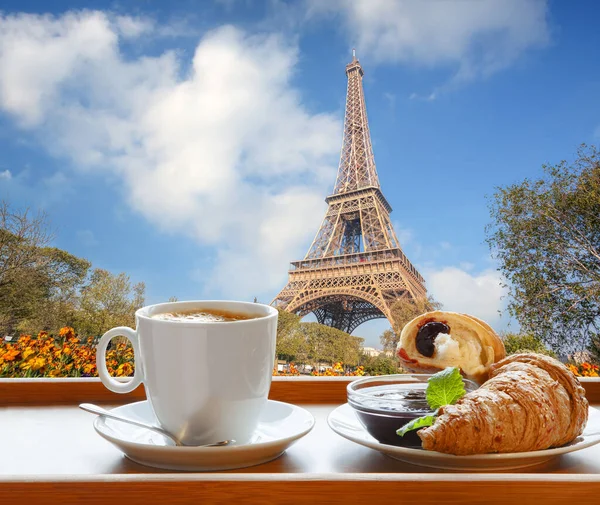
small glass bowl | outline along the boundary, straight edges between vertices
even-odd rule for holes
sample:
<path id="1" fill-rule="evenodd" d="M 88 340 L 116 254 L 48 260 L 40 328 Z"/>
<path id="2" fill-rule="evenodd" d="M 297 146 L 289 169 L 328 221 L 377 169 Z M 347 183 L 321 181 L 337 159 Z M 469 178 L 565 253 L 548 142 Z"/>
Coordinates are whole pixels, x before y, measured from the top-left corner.
<path id="1" fill-rule="evenodd" d="M 397 435 L 396 431 L 415 418 L 432 414 L 433 412 L 427 403 L 425 393 L 431 374 L 397 374 L 391 375 L 368 377 L 354 381 L 348 384 L 347 391 L 348 404 L 355 410 L 361 423 L 370 434 L 381 443 L 390 445 L 414 448 L 421 448 L 421 441 L 417 434 L 417 430 L 406 433 L 403 437 Z M 477 389 L 478 385 L 471 381 L 463 378 L 467 392 Z"/>

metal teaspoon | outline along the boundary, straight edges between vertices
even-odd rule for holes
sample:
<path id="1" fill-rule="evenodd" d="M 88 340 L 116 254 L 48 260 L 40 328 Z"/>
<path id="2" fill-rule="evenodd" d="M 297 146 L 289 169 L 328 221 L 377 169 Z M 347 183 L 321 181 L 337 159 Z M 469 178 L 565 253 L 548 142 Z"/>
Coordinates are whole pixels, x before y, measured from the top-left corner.
<path id="1" fill-rule="evenodd" d="M 122 416 L 114 413 L 94 404 L 84 403 L 79 405 L 82 410 L 108 418 L 127 423 L 153 431 L 173 441 L 176 446 L 184 446 L 178 438 L 161 428 Z M 236 440 L 227 440 L 193 447 L 208 447 L 225 446 L 234 443 Z"/>

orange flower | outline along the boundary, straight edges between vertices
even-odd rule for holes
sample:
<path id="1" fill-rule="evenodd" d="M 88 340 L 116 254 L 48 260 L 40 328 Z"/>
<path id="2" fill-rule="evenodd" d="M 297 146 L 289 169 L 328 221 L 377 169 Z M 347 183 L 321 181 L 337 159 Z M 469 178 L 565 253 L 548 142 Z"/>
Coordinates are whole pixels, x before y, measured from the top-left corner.
<path id="1" fill-rule="evenodd" d="M 124 377 L 129 376 L 133 374 L 133 366 L 129 363 L 122 363 L 122 364 L 118 366 L 116 373 L 117 377 Z"/>
<path id="2" fill-rule="evenodd" d="M 25 359 L 26 359 L 33 354 L 35 354 L 35 351 L 30 347 L 26 347 L 22 354 L 22 358 Z"/>
<path id="3" fill-rule="evenodd" d="M 94 363 L 88 363 L 83 366 L 83 372 L 86 374 L 91 374 L 95 372 L 96 372 L 96 364 Z"/>
<path id="4" fill-rule="evenodd" d="M 59 331 L 59 336 L 65 338 L 70 338 L 75 337 L 75 332 L 73 328 L 71 327 L 62 327 Z"/>
<path id="5" fill-rule="evenodd" d="M 27 346 L 30 342 L 31 340 L 31 336 L 29 335 L 24 335 L 24 334 L 20 336 L 17 342 L 17 344 L 23 346 Z"/>
<path id="6" fill-rule="evenodd" d="M 36 371 L 41 369 L 46 364 L 44 359 L 40 357 L 35 357 L 25 362 L 21 363 L 20 368 L 24 370 L 31 370 Z"/>
<path id="7" fill-rule="evenodd" d="M 2 356 L 3 361 L 10 362 L 10 361 L 14 361 L 20 355 L 20 351 L 15 349 L 11 347 L 11 348 L 6 351 Z"/>

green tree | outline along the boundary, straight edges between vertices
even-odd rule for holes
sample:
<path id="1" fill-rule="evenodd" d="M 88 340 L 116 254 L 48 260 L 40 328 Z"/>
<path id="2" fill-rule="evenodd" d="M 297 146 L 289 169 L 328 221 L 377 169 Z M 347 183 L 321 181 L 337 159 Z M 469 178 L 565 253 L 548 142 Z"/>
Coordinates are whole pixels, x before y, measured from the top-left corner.
<path id="1" fill-rule="evenodd" d="M 357 366 L 359 360 L 361 347 L 364 339 L 360 337 L 352 336 L 345 332 L 328 326 L 317 323 L 301 323 L 298 331 L 302 334 L 306 343 L 307 362 L 316 367 L 321 363 L 326 363 L 331 364 L 340 361 L 347 367 Z"/>
<path id="2" fill-rule="evenodd" d="M 585 349 L 600 330 L 600 158 L 597 148 L 582 145 L 578 152 L 578 158 L 572 163 L 562 161 L 556 165 L 544 165 L 544 177 L 497 189 L 490 204 L 492 222 L 487 228 L 487 240 L 505 278 L 511 295 L 508 310 L 519 322 L 524 331 L 537 337 L 558 353 L 564 354 Z"/>
<path id="3" fill-rule="evenodd" d="M 278 318 L 277 333 L 276 352 L 278 359 L 299 363 L 307 359 L 307 351 L 306 340 L 303 334 L 299 331 L 300 325 L 300 317 L 295 314 L 278 309 L 279 314 Z"/>
<path id="4" fill-rule="evenodd" d="M 76 317 L 76 307 L 78 291 L 85 279 L 91 264 L 86 260 L 76 257 L 65 251 L 55 248 L 46 247 L 39 249 L 40 265 L 22 277 L 29 280 L 29 287 L 25 288 L 21 282 L 17 284 L 18 291 L 21 296 L 23 305 L 27 310 L 27 314 L 22 318 L 17 326 L 18 331 L 28 333 L 37 333 L 40 329 L 56 333 L 61 326 L 74 326 Z M 19 313 L 14 310 L 13 314 Z"/>
<path id="5" fill-rule="evenodd" d="M 392 304 L 391 309 L 393 324 L 392 328 L 384 331 L 380 337 L 380 341 L 383 347 L 384 351 L 390 351 L 395 352 L 400 336 L 403 327 L 411 320 L 421 314 L 432 311 L 441 309 L 442 304 L 434 300 L 431 295 L 427 298 L 418 298 L 414 299 L 408 298 L 401 298 L 397 300 Z"/>
<path id="6" fill-rule="evenodd" d="M 531 352 L 549 355 L 556 358 L 556 354 L 543 343 L 540 338 L 530 334 L 504 333 L 500 335 L 504 343 L 507 355 L 523 352 Z"/>
<path id="7" fill-rule="evenodd" d="M 284 338 L 296 332 L 300 324 L 301 317 L 293 313 L 291 313 L 281 309 L 277 309 L 278 311 L 277 334 L 278 338 Z"/>
<path id="8" fill-rule="evenodd" d="M 340 330 L 317 323 L 302 323 L 300 316 L 279 309 L 276 352 L 278 359 L 294 362 L 298 364 L 304 363 L 316 366 L 320 363 L 329 363 L 341 362 L 347 367 L 357 366 L 359 359 L 361 346 L 364 339 L 350 335 Z"/>
<path id="9" fill-rule="evenodd" d="M 596 335 L 592 337 L 589 345 L 587 351 L 589 353 L 591 361 L 592 361 L 596 364 L 600 364 L 600 335 Z"/>
<path id="10" fill-rule="evenodd" d="M 359 364 L 361 351 L 364 342 L 364 338 L 356 336 L 354 336 L 342 331 L 340 336 L 334 340 L 334 354 L 332 362 L 342 362 L 345 369 L 352 368 Z"/>
<path id="11" fill-rule="evenodd" d="M 385 352 L 386 351 L 390 351 L 395 352 L 396 347 L 399 340 L 399 334 L 396 334 L 390 327 L 382 333 L 379 338 Z"/>
<path id="12" fill-rule="evenodd" d="M 68 319 L 72 313 L 72 301 L 90 266 L 88 261 L 76 257 L 62 250 L 49 246 L 52 236 L 48 229 L 47 217 L 42 213 L 33 216 L 29 210 L 22 211 L 11 208 L 8 202 L 4 201 L 0 203 L 0 326 L 3 332 L 11 332 L 15 330 L 36 332 L 41 329 L 55 330 L 63 319 Z"/>
<path id="13" fill-rule="evenodd" d="M 52 239 L 52 235 L 48 230 L 48 223 L 46 215 L 42 212 L 33 216 L 28 208 L 23 211 L 13 209 L 7 201 L 1 201 L 0 206 L 0 289 L 4 289 L 8 285 L 14 281 L 14 273 L 24 269 L 34 268 L 40 261 L 38 253 L 39 249 L 48 245 Z"/>
<path id="14" fill-rule="evenodd" d="M 102 334 L 112 327 L 125 325 L 135 327 L 135 311 L 144 305 L 145 283 L 139 283 L 132 286 L 129 277 L 124 273 L 115 275 L 105 270 L 97 268 L 92 271 L 88 282 L 81 290 L 78 305 L 76 328 L 81 335 L 97 336 Z"/>

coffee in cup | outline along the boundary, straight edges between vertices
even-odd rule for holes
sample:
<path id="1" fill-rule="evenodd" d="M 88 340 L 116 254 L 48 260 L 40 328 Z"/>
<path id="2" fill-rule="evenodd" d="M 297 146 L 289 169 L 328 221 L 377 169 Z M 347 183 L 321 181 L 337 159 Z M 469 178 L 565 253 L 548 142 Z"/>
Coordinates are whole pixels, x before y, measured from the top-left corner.
<path id="1" fill-rule="evenodd" d="M 97 352 L 97 369 L 103 384 L 112 391 L 127 394 L 143 382 L 147 398 L 161 427 L 176 436 L 186 445 L 203 445 L 233 439 L 242 444 L 249 442 L 257 425 L 260 414 L 266 404 L 271 382 L 275 351 L 278 311 L 272 307 L 258 303 L 225 301 L 189 301 L 158 304 L 139 309 L 136 313 L 136 330 L 125 327 L 114 328 L 103 335 L 99 342 Z M 110 340 L 118 335 L 130 339 L 134 350 L 135 372 L 130 382 L 120 382 L 109 375 L 106 365 L 106 350 Z"/>
<path id="2" fill-rule="evenodd" d="M 201 308 L 193 309 L 170 312 L 159 313 L 152 315 L 152 318 L 157 319 L 173 321 L 186 321 L 209 322 L 225 322 L 251 319 L 263 316 L 242 312 L 234 312 L 225 310 Z"/>

